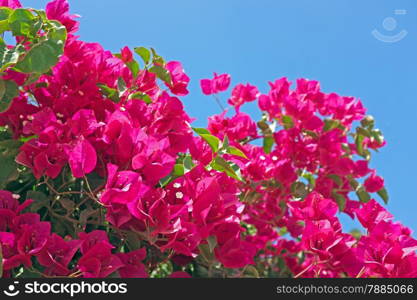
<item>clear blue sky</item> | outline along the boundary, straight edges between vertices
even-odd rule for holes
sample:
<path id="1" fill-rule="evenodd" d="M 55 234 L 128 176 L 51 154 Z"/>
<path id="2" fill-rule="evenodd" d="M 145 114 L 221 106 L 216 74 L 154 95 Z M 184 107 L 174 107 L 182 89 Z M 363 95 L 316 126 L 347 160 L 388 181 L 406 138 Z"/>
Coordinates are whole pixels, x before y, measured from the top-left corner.
<path id="1" fill-rule="evenodd" d="M 377 125 L 384 133 L 389 144 L 373 158 L 372 164 L 385 179 L 391 198 L 388 208 L 398 220 L 417 231 L 417 12 L 417 1 L 413 0 L 361 0 L 212 0 L 208 1 L 192 0 L 164 0 L 154 1 L 120 0 L 116 1 L 102 0 L 69 0 L 72 12 L 82 16 L 80 35 L 83 40 L 100 42 L 107 49 L 117 51 L 123 46 L 152 46 L 167 59 L 181 61 L 192 80 L 190 84 L 190 95 L 183 99 L 190 115 L 197 118 L 196 123 L 200 126 L 206 125 L 207 116 L 220 112 L 212 98 L 204 96 L 199 92 L 199 79 L 211 76 L 213 71 L 231 73 L 232 83 L 247 82 L 258 85 L 263 92 L 267 92 L 267 81 L 286 76 L 292 80 L 301 77 L 319 80 L 324 91 L 359 97 L 377 121 Z M 386 43 L 375 38 L 370 32 L 376 29 L 387 38 L 395 37 L 405 30 L 408 34 L 397 43 Z M 21 0 L 24 5 L 40 8 L 49 1 L 37 0 Z M 396 9 L 406 10 L 406 14 L 395 14 Z M 254 113 L 256 107 L 250 106 L 245 110 Z M 346 227 L 354 226 L 345 220 Z"/>

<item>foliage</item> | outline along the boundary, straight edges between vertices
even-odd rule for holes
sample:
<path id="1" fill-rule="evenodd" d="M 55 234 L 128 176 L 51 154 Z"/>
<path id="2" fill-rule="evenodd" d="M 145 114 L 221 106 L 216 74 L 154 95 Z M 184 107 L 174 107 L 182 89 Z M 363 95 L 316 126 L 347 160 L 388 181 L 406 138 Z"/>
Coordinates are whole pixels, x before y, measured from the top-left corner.
<path id="1" fill-rule="evenodd" d="M 18 1 L 1 0 L 0 31 L 12 33 L 16 42 L 13 46 L 0 39 L 0 273 L 5 277 L 52 276 L 85 277 L 417 277 L 416 241 L 408 228 L 392 221 L 393 216 L 374 199 L 378 195 L 386 204 L 388 196 L 384 181 L 370 165 L 372 153 L 385 145 L 383 135 L 358 99 L 321 92 L 318 81 L 298 79 L 294 88 L 285 77 L 270 83 L 270 91 L 264 95 L 250 83 L 235 85 L 227 102 L 232 106 L 209 119 L 208 128 L 195 128 L 178 97 L 187 95 L 190 78 L 186 75 L 180 62 L 164 60 L 153 48 L 137 47 L 132 50 L 125 46 L 118 54 L 106 51 L 99 44 L 83 42 L 75 35 L 78 25 L 65 0 L 55 0 L 48 4 L 45 11 L 21 8 Z M 214 73 L 213 78 L 201 80 L 202 93 L 215 96 L 230 89 L 231 75 Z M 343 233 L 339 218 L 340 213 L 359 220 L 366 232 Z M 264 116 L 257 122 L 240 110 L 241 105 L 256 100 Z"/>

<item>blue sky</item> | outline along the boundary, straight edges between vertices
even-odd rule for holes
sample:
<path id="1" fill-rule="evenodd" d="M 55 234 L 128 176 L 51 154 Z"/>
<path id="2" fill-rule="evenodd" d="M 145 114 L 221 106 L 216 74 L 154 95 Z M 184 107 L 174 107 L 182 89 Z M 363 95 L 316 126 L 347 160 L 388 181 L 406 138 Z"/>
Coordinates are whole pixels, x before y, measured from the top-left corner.
<path id="1" fill-rule="evenodd" d="M 292 81 L 301 77 L 320 80 L 323 91 L 359 97 L 377 121 L 377 126 L 384 132 L 388 145 L 373 157 L 372 164 L 385 179 L 391 198 L 388 208 L 398 220 L 417 231 L 417 133 L 417 0 L 382 1 L 378 0 L 361 1 L 357 0 L 295 0 L 291 1 L 275 0 L 212 0 L 208 1 L 188 0 L 137 1 L 131 0 L 108 1 L 100 0 L 69 0 L 72 12 L 81 15 L 80 35 L 83 40 L 99 42 L 107 49 L 117 51 L 124 46 L 152 46 L 167 59 L 181 61 L 192 80 L 190 84 L 190 95 L 183 99 L 189 114 L 197 119 L 197 126 L 204 126 L 208 116 L 220 112 L 213 99 L 202 95 L 199 90 L 199 79 L 211 76 L 212 72 L 226 72 L 232 75 L 232 83 L 249 82 L 258 86 L 263 92 L 267 92 L 267 82 L 286 75 Z M 49 1 L 37 0 L 22 0 L 23 5 L 42 8 Z M 399 41 L 392 43 L 380 41 L 370 33 L 376 29 L 385 41 L 397 37 Z M 249 105 L 244 110 L 256 116 L 256 105 Z M 347 228 L 354 225 L 344 220 Z"/>

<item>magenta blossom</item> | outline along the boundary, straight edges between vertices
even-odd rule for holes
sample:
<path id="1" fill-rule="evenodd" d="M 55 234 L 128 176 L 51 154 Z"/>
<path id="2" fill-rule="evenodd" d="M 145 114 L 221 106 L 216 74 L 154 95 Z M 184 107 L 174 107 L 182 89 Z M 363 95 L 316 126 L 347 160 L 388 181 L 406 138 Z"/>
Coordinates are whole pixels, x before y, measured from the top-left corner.
<path id="1" fill-rule="evenodd" d="M 167 84 L 173 94 L 181 96 L 184 96 L 188 94 L 188 92 L 187 87 L 190 80 L 188 76 L 186 75 L 180 62 L 174 61 L 172 61 L 167 63 L 165 67 L 169 72 L 171 76 L 171 83 Z"/>
<path id="2" fill-rule="evenodd" d="M 213 79 L 201 79 L 200 84 L 202 91 L 205 95 L 209 95 L 214 94 L 225 91 L 229 88 L 231 79 L 231 76 L 228 74 L 223 74 L 217 75 L 217 73 L 214 73 Z"/>
<path id="3" fill-rule="evenodd" d="M 233 88 L 231 97 L 229 98 L 228 102 L 229 104 L 234 106 L 238 110 L 240 106 L 247 102 L 249 102 L 253 101 L 259 97 L 259 92 L 256 86 L 250 85 L 252 84 L 247 83 L 246 85 L 240 84 L 239 84 Z"/>
<path id="4" fill-rule="evenodd" d="M 383 188 L 384 186 L 384 179 L 381 177 L 376 175 L 375 172 L 373 172 L 370 177 L 369 177 L 365 180 L 364 184 L 366 191 L 372 193 L 377 192 Z"/>

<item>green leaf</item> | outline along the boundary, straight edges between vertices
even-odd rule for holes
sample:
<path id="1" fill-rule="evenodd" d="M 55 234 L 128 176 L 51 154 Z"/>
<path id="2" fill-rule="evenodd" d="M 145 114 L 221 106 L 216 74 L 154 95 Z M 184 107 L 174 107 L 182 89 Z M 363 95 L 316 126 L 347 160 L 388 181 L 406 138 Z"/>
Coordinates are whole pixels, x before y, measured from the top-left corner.
<path id="1" fill-rule="evenodd" d="M 107 85 L 98 83 L 97 85 L 100 89 L 101 93 L 106 97 L 110 99 L 114 102 L 118 103 L 120 100 L 118 92 L 116 89 L 108 87 Z"/>
<path id="2" fill-rule="evenodd" d="M 147 48 L 143 47 L 138 47 L 134 48 L 134 50 L 142 59 L 144 61 L 145 65 L 148 65 L 150 61 L 151 55 L 151 53 Z"/>
<path id="3" fill-rule="evenodd" d="M 369 202 L 371 198 L 370 194 L 367 192 L 366 191 L 363 186 L 361 186 L 357 189 L 356 193 L 360 201 L 360 202 L 365 203 Z"/>
<path id="4" fill-rule="evenodd" d="M 215 257 L 214 253 L 210 251 L 210 248 L 208 244 L 201 244 L 198 246 L 200 253 L 200 254 L 205 261 L 210 264 L 214 261 Z"/>
<path id="5" fill-rule="evenodd" d="M 7 81 L 0 79 L 0 97 L 1 95 L 0 102 L 0 112 L 4 112 L 5 111 L 9 108 L 10 104 L 10 103 L 14 98 L 18 96 L 19 92 L 17 84 L 13 81 L 11 81 L 7 80 Z"/>
<path id="6" fill-rule="evenodd" d="M 212 150 L 212 151 L 216 153 L 219 150 L 220 140 L 216 137 L 210 134 L 200 134 L 201 137 L 208 143 Z"/>
<path id="7" fill-rule="evenodd" d="M 7 7 L 0 7 L 0 19 L 1 21 L 6 20 L 8 19 L 10 15 L 13 11 L 11 8 Z"/>
<path id="8" fill-rule="evenodd" d="M 324 132 L 329 131 L 333 129 L 338 127 L 340 124 L 339 120 L 330 119 L 326 119 L 324 120 L 325 126 L 324 124 L 323 130 Z"/>
<path id="9" fill-rule="evenodd" d="M 25 86 L 28 85 L 35 83 L 37 80 L 38 82 L 38 80 L 41 75 L 40 73 L 31 73 L 27 79 L 24 83 Z"/>
<path id="10" fill-rule="evenodd" d="M 58 62 L 59 58 L 62 53 L 62 47 L 54 41 L 50 40 L 46 40 L 32 47 L 27 53 L 24 57 L 23 60 L 16 64 L 16 68 L 20 71 L 26 73 L 45 73 L 53 66 Z"/>
<path id="11" fill-rule="evenodd" d="M 360 185 L 360 184 L 357 180 L 352 178 L 352 179 L 349 180 L 350 186 L 354 189 L 352 190 L 357 191 L 359 189 Z"/>
<path id="12" fill-rule="evenodd" d="M 248 159 L 247 158 L 247 156 L 239 149 L 232 146 L 229 146 L 227 149 L 227 153 L 233 155 L 238 156 L 244 158 Z"/>
<path id="13" fill-rule="evenodd" d="M 46 207 L 49 205 L 50 201 L 50 200 L 47 195 L 39 191 L 28 191 L 25 198 L 34 200 L 34 201 L 30 206 L 30 211 L 34 213 L 35 213 L 44 207 Z"/>
<path id="14" fill-rule="evenodd" d="M 48 20 L 47 17 L 46 12 L 43 10 L 33 9 L 32 7 L 32 11 L 38 15 L 43 21 L 50 21 L 52 20 Z"/>
<path id="15" fill-rule="evenodd" d="M 376 193 L 381 197 L 381 199 L 385 202 L 383 203 L 388 204 L 389 198 L 388 192 L 386 188 L 385 187 L 383 188 Z"/>
<path id="16" fill-rule="evenodd" d="M 256 266 L 251 265 L 247 265 L 244 270 L 244 277 L 248 278 L 260 278 L 260 277 L 258 270 L 254 267 Z"/>
<path id="17" fill-rule="evenodd" d="M 289 129 L 294 127 L 294 122 L 291 116 L 287 115 L 283 115 L 282 118 L 282 122 L 285 129 Z"/>
<path id="18" fill-rule="evenodd" d="M 359 240 L 361 238 L 362 234 L 362 233 L 359 229 L 355 228 L 353 229 L 349 232 L 355 239 Z"/>
<path id="19" fill-rule="evenodd" d="M 4 140 L 0 141 L 0 151 L 2 152 L 7 151 L 11 152 L 9 151 L 17 150 L 22 144 L 22 142 L 18 140 L 10 139 L 6 139 L 8 140 Z"/>
<path id="20" fill-rule="evenodd" d="M 131 231 L 127 231 L 126 234 L 126 239 L 129 249 L 130 250 L 132 251 L 141 248 L 141 241 L 139 235 L 135 232 Z"/>
<path id="21" fill-rule="evenodd" d="M 6 92 L 6 85 L 4 80 L 2 79 L 0 79 L 0 100 L 2 100 Z M 0 101 L 0 112 L 2 111 L 1 106 L 2 101 L 1 103 Z"/>
<path id="22" fill-rule="evenodd" d="M 263 149 L 266 154 L 269 154 L 271 151 L 274 144 L 274 138 L 271 136 L 265 136 L 263 140 Z"/>
<path id="23" fill-rule="evenodd" d="M 303 130 L 304 133 L 309 136 L 313 138 L 318 138 L 318 136 L 316 132 L 309 130 Z"/>
<path id="24" fill-rule="evenodd" d="M 29 136 L 21 136 L 19 139 L 20 142 L 25 143 L 31 140 L 40 137 L 37 135 L 33 135 Z"/>
<path id="25" fill-rule="evenodd" d="M 173 172 L 175 176 L 181 176 L 185 174 L 185 169 L 183 164 L 175 164 L 174 166 L 174 170 Z"/>
<path id="26" fill-rule="evenodd" d="M 207 240 L 209 247 L 210 252 L 213 253 L 214 249 L 217 245 L 217 240 L 216 236 L 212 235 L 207 237 Z"/>
<path id="27" fill-rule="evenodd" d="M 359 134 L 357 134 L 355 138 L 355 143 L 357 150 L 358 154 L 362 156 L 366 155 L 365 154 L 363 147 L 364 136 Z"/>
<path id="28" fill-rule="evenodd" d="M 150 48 L 153 56 L 153 60 L 152 58 L 154 64 L 161 65 L 161 66 L 165 65 L 165 61 L 162 57 L 157 54 L 154 48 Z"/>
<path id="29" fill-rule="evenodd" d="M 286 235 L 288 232 L 288 228 L 285 226 L 281 227 L 279 229 L 279 235 L 282 236 Z"/>
<path id="30" fill-rule="evenodd" d="M 18 141 L 14 140 L 6 140 L 1 142 L 0 147 L 0 160 L 1 164 L 0 173 L 0 189 L 4 189 L 9 182 L 17 179 L 18 175 L 17 165 L 15 161 L 15 158 L 19 151 L 19 148 L 22 143 Z"/>
<path id="31" fill-rule="evenodd" d="M 0 45 L 0 70 L 1 72 L 7 69 L 8 67 L 17 63 L 19 58 L 19 52 L 18 52 L 16 47 L 10 48 L 10 49 L 5 45 Z"/>
<path id="32" fill-rule="evenodd" d="M 339 211 L 344 211 L 344 210 L 346 206 L 347 199 L 342 195 L 336 192 L 332 192 L 334 193 L 332 194 L 338 205 L 339 209 Z"/>
<path id="33" fill-rule="evenodd" d="M 206 130 L 208 129 L 202 128 L 196 128 L 192 127 L 193 131 L 200 135 L 201 134 L 211 134 L 210 131 Z"/>
<path id="34" fill-rule="evenodd" d="M 188 155 L 184 157 L 183 164 L 185 168 L 187 171 L 191 170 L 194 166 L 192 159 L 193 158 L 189 155 Z"/>
<path id="35" fill-rule="evenodd" d="M 229 146 L 229 139 L 227 135 L 225 135 L 222 143 L 222 149 L 227 149 Z"/>
<path id="36" fill-rule="evenodd" d="M 240 176 L 232 166 L 225 160 L 221 157 L 220 156 L 216 156 L 216 158 L 212 161 L 211 166 L 214 169 L 218 171 L 226 173 L 228 176 L 240 181 L 242 181 L 242 179 Z"/>
<path id="37" fill-rule="evenodd" d="M 11 30 L 10 29 L 9 23 L 8 19 L 13 10 L 8 7 L 0 7 L 0 33 L 2 33 L 5 31 Z"/>
<path id="38" fill-rule="evenodd" d="M 141 92 L 137 92 L 132 94 L 129 96 L 129 99 L 138 99 L 143 101 L 148 104 L 152 103 L 152 98 L 150 96 L 145 93 Z"/>
<path id="39" fill-rule="evenodd" d="M 27 268 L 23 268 L 23 270 L 19 275 L 17 278 L 41 278 L 42 276 L 38 273 L 31 270 Z"/>
<path id="40" fill-rule="evenodd" d="M 338 186 L 339 187 L 341 187 L 343 183 L 343 181 L 340 176 L 339 176 L 335 174 L 331 174 L 327 175 L 327 177 L 333 180 Z"/>
<path id="41" fill-rule="evenodd" d="M 8 20 L 2 20 L 4 21 L 0 21 L 0 34 L 2 34 L 6 31 L 10 30 L 10 26 L 9 25 Z"/>
<path id="42" fill-rule="evenodd" d="M 160 180 L 159 183 L 161 187 L 164 187 L 172 181 L 175 177 L 170 174 Z"/>
<path id="43" fill-rule="evenodd" d="M 128 67 L 132 74 L 134 78 L 137 77 L 138 74 L 140 69 L 138 62 L 135 60 L 133 60 L 126 63 L 127 68 Z"/>
<path id="44" fill-rule="evenodd" d="M 37 32 L 33 32 L 33 27 L 36 21 L 36 18 L 29 10 L 20 8 L 14 10 L 9 17 L 9 21 L 10 27 L 14 36 L 24 36 L 28 37 L 33 35 L 33 34 Z"/>
<path id="45" fill-rule="evenodd" d="M 201 128 L 192 128 L 194 131 L 208 143 L 212 150 L 212 151 L 216 153 L 219 149 L 220 143 L 221 143 L 220 139 L 215 136 L 211 135 L 209 131 L 207 129 Z"/>
<path id="46" fill-rule="evenodd" d="M 316 182 L 316 180 L 313 174 L 309 173 L 305 173 L 301 176 L 304 178 L 308 181 L 309 187 L 312 189 L 314 189 Z"/>
<path id="47" fill-rule="evenodd" d="M 307 195 L 308 191 L 307 186 L 302 182 L 296 181 L 298 182 L 294 182 L 291 186 L 291 191 L 294 197 L 299 198 L 303 198 Z"/>
<path id="48" fill-rule="evenodd" d="M 119 94 L 119 97 L 123 96 L 123 95 L 127 90 L 127 88 L 126 83 L 122 77 L 119 77 L 117 81 L 117 86 Z"/>
<path id="49" fill-rule="evenodd" d="M 157 65 L 153 65 L 149 70 L 149 72 L 156 74 L 157 77 L 163 81 L 168 84 L 171 84 L 172 80 L 171 81 L 171 76 L 168 70 L 167 70 L 161 66 Z"/>
<path id="50" fill-rule="evenodd" d="M 66 27 L 59 22 L 54 20 L 48 20 L 48 25 L 51 29 L 48 32 L 47 36 L 48 40 L 49 40 L 55 43 L 58 50 L 63 51 L 63 47 L 64 47 L 67 36 L 67 34 Z"/>

